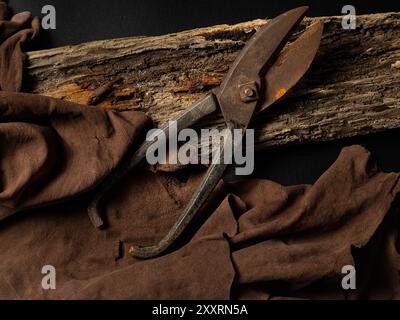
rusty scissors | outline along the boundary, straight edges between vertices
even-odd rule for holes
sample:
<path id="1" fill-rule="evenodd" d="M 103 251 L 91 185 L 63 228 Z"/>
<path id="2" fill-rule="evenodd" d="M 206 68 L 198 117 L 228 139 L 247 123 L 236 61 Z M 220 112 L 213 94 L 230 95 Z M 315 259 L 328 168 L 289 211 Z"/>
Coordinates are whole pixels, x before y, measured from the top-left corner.
<path id="1" fill-rule="evenodd" d="M 286 12 L 271 20 L 253 35 L 242 50 L 225 76 L 220 86 L 214 89 L 190 107 L 175 120 L 179 130 L 189 127 L 204 117 L 218 111 L 222 112 L 228 130 L 240 129 L 245 130 L 255 114 L 265 109 L 281 98 L 305 73 L 313 60 L 318 49 L 322 33 L 322 22 L 317 22 L 312 25 L 291 43 L 287 44 L 294 31 L 303 19 L 308 7 L 299 7 Z M 158 244 L 147 246 L 132 246 L 128 252 L 134 256 L 141 258 L 148 258 L 159 255 L 171 245 L 180 235 L 207 199 L 221 178 L 227 166 L 224 162 L 210 165 L 201 183 L 175 224 Z M 88 208 L 89 217 L 95 226 L 100 227 L 103 223 L 98 210 L 102 198 L 121 178 L 141 161 L 146 155 L 146 151 L 155 141 L 147 141 L 140 146 L 129 160 L 126 165 L 118 168 L 102 183 Z M 167 136 L 169 131 L 167 125 L 159 129 Z"/>

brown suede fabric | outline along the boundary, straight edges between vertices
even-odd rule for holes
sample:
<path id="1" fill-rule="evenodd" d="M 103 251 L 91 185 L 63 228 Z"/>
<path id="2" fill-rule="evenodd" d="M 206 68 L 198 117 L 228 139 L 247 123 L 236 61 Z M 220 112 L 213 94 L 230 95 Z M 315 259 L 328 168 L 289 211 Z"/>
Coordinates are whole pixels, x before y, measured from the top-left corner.
<path id="1" fill-rule="evenodd" d="M 7 2 L 3 1 L 0 1 L 0 71 L 1 75 L 0 80 L 0 86 L 2 91 L 11 91 L 15 92 L 20 91 L 22 83 L 23 67 L 25 59 L 25 55 L 23 52 L 23 45 L 28 41 L 34 38 L 38 32 L 40 27 L 38 18 L 32 16 L 30 12 L 23 12 L 15 15 L 9 19 L 9 12 Z"/>
<path id="2" fill-rule="evenodd" d="M 400 299 L 400 257 L 396 247 L 399 227 L 399 213 L 390 208 L 400 190 L 399 173 L 382 173 L 371 160 L 369 152 L 359 145 L 344 148 L 336 161 L 313 185 L 283 186 L 271 181 L 255 179 L 233 183 L 221 182 L 186 234 L 163 256 L 147 260 L 134 259 L 127 252 L 130 244 L 150 244 L 160 239 L 175 221 L 204 174 L 191 167 L 153 170 L 144 163 L 130 173 L 110 194 L 105 202 L 104 215 L 107 227 L 99 231 L 90 224 L 86 209 L 94 189 L 118 164 L 130 146 L 138 141 L 138 134 L 152 123 L 143 113 L 107 111 L 41 96 L 18 92 L 22 85 L 23 61 L 22 44 L 37 33 L 39 23 L 26 12 L 7 20 L 5 3 L 0 1 L 0 60 L 0 171 L 0 298 L 5 299 L 285 299 L 289 298 Z M 357 271 L 357 290 L 342 290 L 342 268 L 346 265 L 354 265 Z M 56 290 L 44 290 L 41 285 L 43 265 L 54 265 L 57 273 Z M 181 178 L 189 172 L 189 179 Z"/>

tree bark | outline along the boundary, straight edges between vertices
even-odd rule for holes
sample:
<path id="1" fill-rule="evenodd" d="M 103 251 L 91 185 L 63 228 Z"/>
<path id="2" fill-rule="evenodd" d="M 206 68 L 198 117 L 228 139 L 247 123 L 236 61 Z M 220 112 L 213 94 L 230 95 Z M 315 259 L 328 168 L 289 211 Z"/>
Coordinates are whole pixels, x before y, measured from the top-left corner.
<path id="1" fill-rule="evenodd" d="M 137 37 L 100 41 L 28 53 L 28 71 L 25 91 L 46 95 L 84 104 L 95 104 L 100 107 L 124 110 L 129 109 L 143 111 L 153 118 L 156 125 L 160 125 L 176 116 L 211 88 L 218 86 L 243 45 L 255 31 L 264 24 L 266 20 L 256 20 L 231 26 L 223 25 L 154 37 Z M 367 134 L 400 127 L 400 12 L 357 16 L 357 28 L 353 30 L 344 30 L 341 25 L 342 17 L 306 18 L 301 29 L 318 20 L 324 21 L 324 32 L 319 51 L 310 69 L 300 82 L 273 108 L 257 116 L 255 122 L 257 147 L 262 147 L 331 140 L 340 138 Z M 223 126 L 222 116 L 205 119 L 201 126 L 206 127 Z"/>

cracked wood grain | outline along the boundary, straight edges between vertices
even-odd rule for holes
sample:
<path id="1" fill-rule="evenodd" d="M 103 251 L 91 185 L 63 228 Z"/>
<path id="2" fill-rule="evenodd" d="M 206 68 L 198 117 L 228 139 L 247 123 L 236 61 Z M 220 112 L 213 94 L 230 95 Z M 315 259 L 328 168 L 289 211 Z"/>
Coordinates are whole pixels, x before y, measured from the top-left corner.
<path id="1" fill-rule="evenodd" d="M 266 20 L 256 20 L 231 26 L 223 25 L 154 37 L 137 37 L 99 41 L 28 53 L 29 60 L 27 68 L 26 91 L 64 99 L 84 104 L 96 102 L 97 107 L 143 111 L 152 117 L 156 125 L 161 125 L 181 112 L 210 89 L 219 85 L 224 75 L 245 43 L 254 32 L 264 24 Z M 359 135 L 364 135 L 400 127 L 400 12 L 357 16 L 357 30 L 342 30 L 340 17 L 305 18 L 302 29 L 317 19 L 324 21 L 324 31 L 320 49 L 310 69 L 304 77 L 286 96 L 281 102 L 257 117 L 255 122 L 257 147 L 267 147 L 301 143 L 325 141 Z M 200 126 L 212 127 L 224 125 L 221 117 L 211 117 L 204 120 Z"/>

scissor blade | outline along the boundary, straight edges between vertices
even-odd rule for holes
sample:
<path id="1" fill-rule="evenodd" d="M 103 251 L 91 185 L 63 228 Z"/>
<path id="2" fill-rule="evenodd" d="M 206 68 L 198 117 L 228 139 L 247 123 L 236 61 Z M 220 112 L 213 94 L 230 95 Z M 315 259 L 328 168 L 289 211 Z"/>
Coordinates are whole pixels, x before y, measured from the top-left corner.
<path id="1" fill-rule="evenodd" d="M 275 62 L 267 72 L 265 76 L 266 87 L 265 89 L 263 103 L 259 110 L 260 111 L 265 109 L 279 99 L 291 88 L 296 84 L 309 68 L 318 50 L 323 29 L 323 22 L 317 22 L 311 26 L 297 39 L 283 50 Z"/>
<path id="2" fill-rule="evenodd" d="M 226 121 L 240 124 L 246 126 L 250 121 L 255 109 L 255 104 L 248 104 L 244 105 L 238 94 L 238 87 L 242 86 L 243 84 L 253 82 L 260 86 L 260 77 L 275 61 L 280 51 L 285 45 L 293 31 L 302 20 L 309 7 L 301 7 L 288 11 L 273 19 L 259 30 L 256 33 L 248 42 L 234 62 L 224 79 L 219 89 L 216 91 L 222 112 Z"/>

